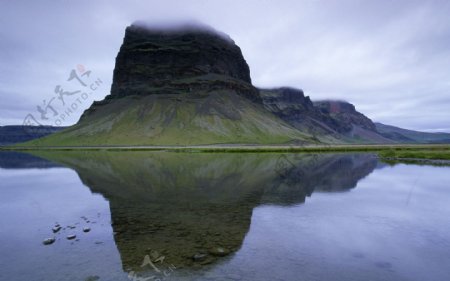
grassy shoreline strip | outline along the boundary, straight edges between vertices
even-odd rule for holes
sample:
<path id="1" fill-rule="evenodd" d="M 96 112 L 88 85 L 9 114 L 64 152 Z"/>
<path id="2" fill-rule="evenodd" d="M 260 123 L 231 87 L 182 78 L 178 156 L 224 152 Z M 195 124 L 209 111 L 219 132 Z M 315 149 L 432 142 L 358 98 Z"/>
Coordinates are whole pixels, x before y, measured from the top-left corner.
<path id="1" fill-rule="evenodd" d="M 278 146 L 256 145 L 208 145 L 202 146 L 197 146 L 46 146 L 10 146 L 0 147 L 0 150 L 5 151 L 43 150 L 97 150 L 120 151 L 164 151 L 187 152 L 350 152 L 355 151 L 366 152 L 389 151 L 391 155 L 394 152 L 417 150 L 436 151 L 450 151 L 450 145 L 334 145 L 312 146 Z"/>
<path id="2" fill-rule="evenodd" d="M 370 152 L 377 153 L 380 158 L 395 160 L 410 159 L 437 160 L 437 161 L 450 162 L 450 145 L 341 145 L 307 146 L 286 146 L 240 145 L 207 145 L 203 146 L 87 146 L 67 147 L 59 146 L 49 147 L 27 146 L 22 147 L 18 146 L 0 147 L 0 151 L 21 151 L 25 152 L 30 151 L 95 151 L 135 151 L 159 151 L 181 153 L 338 153 L 361 152 Z"/>

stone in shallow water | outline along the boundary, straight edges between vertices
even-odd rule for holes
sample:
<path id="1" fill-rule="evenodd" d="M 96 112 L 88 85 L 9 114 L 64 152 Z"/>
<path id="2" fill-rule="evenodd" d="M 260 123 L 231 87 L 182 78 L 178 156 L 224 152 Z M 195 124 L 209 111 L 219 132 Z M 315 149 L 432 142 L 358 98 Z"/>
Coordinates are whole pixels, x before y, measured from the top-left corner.
<path id="1" fill-rule="evenodd" d="M 90 232 L 91 229 L 89 227 L 85 227 L 84 229 L 83 227 L 83 232 L 87 232 L 85 233 Z"/>
<path id="2" fill-rule="evenodd" d="M 50 245 L 54 243 L 56 239 L 54 238 L 48 238 L 44 240 L 43 243 L 45 245 Z"/>
<path id="3" fill-rule="evenodd" d="M 73 235 L 68 235 L 67 238 L 68 240 L 72 240 L 76 238 L 76 235 L 72 234 Z"/>
<path id="4" fill-rule="evenodd" d="M 207 257 L 207 254 L 199 253 L 195 254 L 192 258 L 194 261 L 198 262 L 205 261 Z"/>
<path id="5" fill-rule="evenodd" d="M 210 248 L 209 252 L 211 255 L 221 257 L 228 255 L 230 252 L 230 251 L 222 247 L 216 247 L 211 249 Z"/>
<path id="6" fill-rule="evenodd" d="M 53 227 L 52 229 L 53 233 L 56 233 L 60 231 L 62 227 L 58 225 L 58 226 Z"/>

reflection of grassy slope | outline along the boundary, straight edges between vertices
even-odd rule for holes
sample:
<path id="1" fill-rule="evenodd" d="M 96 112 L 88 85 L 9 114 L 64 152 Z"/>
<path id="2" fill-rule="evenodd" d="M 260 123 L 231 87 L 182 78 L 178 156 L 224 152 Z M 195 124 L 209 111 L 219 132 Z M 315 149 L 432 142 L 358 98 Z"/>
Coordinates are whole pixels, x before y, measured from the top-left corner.
<path id="1" fill-rule="evenodd" d="M 308 135 L 301 133 L 263 109 L 263 107 L 228 91 L 215 91 L 203 96 L 198 95 L 152 95 L 140 97 L 127 97 L 119 99 L 111 100 L 106 105 L 99 105 L 83 117 L 78 124 L 62 132 L 31 142 L 32 145 L 159 145 L 179 145 L 225 143 L 258 143 L 262 144 L 277 143 L 284 143 L 294 140 L 311 143 L 315 142 Z"/>
<path id="2" fill-rule="evenodd" d="M 79 174 L 82 180 L 94 191 L 102 193 L 107 197 L 112 196 L 118 198 L 149 202 L 153 201 L 202 202 L 237 202 L 241 200 L 247 200 L 249 195 L 261 195 L 266 190 L 275 188 L 287 182 L 291 189 L 296 185 L 307 190 L 312 190 L 316 188 L 320 190 L 340 190 L 353 187 L 349 182 L 354 182 L 358 180 L 361 174 L 365 174 L 372 169 L 365 167 L 368 162 L 370 167 L 376 160 L 368 154 L 291 154 L 269 153 L 192 153 L 146 152 L 142 151 L 132 152 L 112 151 L 108 152 L 94 151 L 34 151 L 35 155 L 63 164 L 75 169 Z"/>
<path id="3" fill-rule="evenodd" d="M 239 200 L 247 194 L 252 193 L 253 189 L 262 190 L 268 181 L 276 176 L 274 168 L 278 159 L 270 154 L 218 154 L 198 153 L 194 154 L 155 152 L 88 152 L 84 151 L 54 153 L 56 152 L 41 152 L 35 153 L 42 157 L 54 160 L 76 169 L 83 181 L 95 191 L 107 194 L 111 193 L 114 197 L 131 198 L 135 200 L 161 201 L 165 200 L 190 201 L 195 197 L 195 201 L 228 201 Z M 236 180 L 241 184 L 236 186 Z"/>

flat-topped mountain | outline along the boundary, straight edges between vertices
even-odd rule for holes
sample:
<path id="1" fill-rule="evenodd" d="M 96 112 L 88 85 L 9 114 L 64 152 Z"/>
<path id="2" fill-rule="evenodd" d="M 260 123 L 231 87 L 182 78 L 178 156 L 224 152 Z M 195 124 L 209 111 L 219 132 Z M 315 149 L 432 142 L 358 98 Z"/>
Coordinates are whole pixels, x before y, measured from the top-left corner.
<path id="1" fill-rule="evenodd" d="M 83 114 L 77 124 L 62 131 L 28 143 L 39 145 L 76 145 L 189 145 L 212 144 L 298 144 L 337 143 L 376 143 L 421 142 L 424 138 L 413 140 L 396 132 L 392 133 L 375 124 L 348 102 L 327 100 L 314 102 L 299 89 L 285 87 L 270 89 L 258 89 L 251 84 L 250 69 L 240 49 L 229 36 L 204 25 L 192 24 L 163 27 L 149 26 L 143 23 L 136 23 L 126 28 L 123 43 L 117 56 L 110 93 L 104 100 L 95 102 Z M 432 138 L 431 142 L 438 142 L 442 139 Z"/>
<path id="2" fill-rule="evenodd" d="M 247 143 L 269 144 L 274 143 L 316 143 L 313 137 L 296 129 L 264 108 L 258 91 L 251 83 L 249 68 L 239 48 L 228 36 L 203 26 L 184 25 L 170 28 L 150 28 L 137 22 L 126 29 L 123 43 L 117 56 L 111 92 L 103 101 L 95 102 L 82 116 L 76 125 L 60 133 L 38 140 L 39 145 L 173 145 L 196 144 Z"/>
<path id="3" fill-rule="evenodd" d="M 137 23 L 126 28 L 124 40 L 116 59 L 116 66 L 114 70 L 113 84 L 111 90 L 111 97 L 117 97 L 135 95 L 182 93 L 200 91 L 205 88 L 216 87 L 220 89 L 228 88 L 253 99 L 258 99 L 257 91 L 251 84 L 250 71 L 240 49 L 228 35 L 218 32 L 207 26 L 189 24 L 180 26 L 176 28 L 156 28 L 148 27 L 143 24 Z"/>

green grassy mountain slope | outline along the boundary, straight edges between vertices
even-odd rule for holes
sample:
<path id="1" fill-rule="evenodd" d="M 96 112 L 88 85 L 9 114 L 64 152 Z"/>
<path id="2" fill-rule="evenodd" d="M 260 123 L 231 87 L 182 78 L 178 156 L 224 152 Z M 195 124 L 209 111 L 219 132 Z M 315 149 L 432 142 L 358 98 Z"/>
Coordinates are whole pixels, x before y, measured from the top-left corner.
<path id="1" fill-rule="evenodd" d="M 300 143 L 312 143 L 317 142 L 310 136 L 302 133 L 276 117 L 259 105 L 232 92 L 219 90 L 201 95 L 200 93 L 183 95 L 177 94 L 137 96 L 130 96 L 119 99 L 113 99 L 93 107 L 83 115 L 79 123 L 59 133 L 30 142 L 34 145 L 57 146 L 100 145 L 183 145 L 229 143 L 251 143 L 262 144 L 295 142 Z"/>

